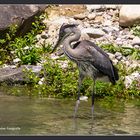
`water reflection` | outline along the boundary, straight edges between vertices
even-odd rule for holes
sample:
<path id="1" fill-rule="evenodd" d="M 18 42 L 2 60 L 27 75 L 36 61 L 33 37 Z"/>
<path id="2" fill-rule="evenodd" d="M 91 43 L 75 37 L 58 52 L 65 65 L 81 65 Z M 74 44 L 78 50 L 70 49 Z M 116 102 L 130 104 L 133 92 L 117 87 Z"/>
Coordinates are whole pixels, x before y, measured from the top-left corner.
<path id="1" fill-rule="evenodd" d="M 135 103 L 140 101 L 131 102 L 133 103 L 128 102 L 113 100 L 102 99 L 95 102 L 95 109 L 93 121 L 91 115 L 91 102 L 81 102 L 78 111 L 76 120 L 73 117 L 75 102 L 74 100 L 66 100 L 44 99 L 30 99 L 27 97 L 2 96 L 0 98 L 0 135 L 140 135 L 140 121 L 139 117 L 140 113 L 140 106 Z"/>

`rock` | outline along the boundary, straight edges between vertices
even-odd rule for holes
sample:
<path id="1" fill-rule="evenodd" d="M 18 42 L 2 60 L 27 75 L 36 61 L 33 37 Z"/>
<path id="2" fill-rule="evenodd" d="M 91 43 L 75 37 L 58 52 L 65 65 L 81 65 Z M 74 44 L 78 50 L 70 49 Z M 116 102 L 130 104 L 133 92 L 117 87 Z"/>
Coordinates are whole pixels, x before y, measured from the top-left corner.
<path id="1" fill-rule="evenodd" d="M 136 61 L 133 60 L 131 66 L 130 64 L 130 69 L 133 68 L 133 69 L 138 68 L 140 67 L 140 63 Z"/>
<path id="2" fill-rule="evenodd" d="M 101 37 L 105 35 L 105 32 L 100 29 L 88 28 L 86 28 L 82 30 L 82 33 L 86 33 L 87 34 L 92 38 L 97 38 Z"/>
<path id="3" fill-rule="evenodd" d="M 55 60 L 59 58 L 59 56 L 52 53 L 50 56 L 52 60 L 53 58 Z"/>
<path id="4" fill-rule="evenodd" d="M 103 6 L 107 9 L 117 9 L 119 5 L 107 4 L 109 5 L 105 5 Z"/>
<path id="5" fill-rule="evenodd" d="M 13 68 L 9 66 L 8 66 L 4 68 L 0 68 L 0 83 L 4 83 L 3 82 L 7 84 L 23 84 L 29 82 L 25 75 L 23 71 L 23 69 L 27 69 L 27 70 L 31 69 L 32 71 L 33 72 L 37 75 L 39 76 L 41 74 L 39 74 L 42 69 L 42 66 L 25 65 L 24 65 L 23 65 L 18 68 Z"/>
<path id="6" fill-rule="evenodd" d="M 102 29 L 105 33 L 109 33 L 114 31 L 115 30 L 111 27 L 103 27 Z"/>
<path id="7" fill-rule="evenodd" d="M 139 82 L 140 81 L 140 73 L 136 71 L 137 72 L 135 72 L 130 75 L 125 77 L 125 79 L 124 83 L 126 88 L 130 88 L 133 82 L 134 81 L 138 81 Z M 139 83 L 138 82 L 138 86 L 139 86 Z M 140 87 L 139 87 L 136 88 L 140 88 Z"/>
<path id="8" fill-rule="evenodd" d="M 125 63 L 126 67 L 128 67 L 133 63 L 130 61 L 126 60 Z"/>
<path id="9" fill-rule="evenodd" d="M 74 19 L 75 18 L 64 17 L 66 16 L 62 16 L 58 17 L 54 17 L 46 21 L 45 20 L 45 24 L 49 27 L 48 31 L 51 29 L 52 30 L 51 28 L 53 27 L 53 30 L 54 28 L 57 29 L 64 23 L 67 24 L 79 24 L 80 22 L 79 21 Z M 50 28 L 51 25 L 52 27 Z"/>
<path id="10" fill-rule="evenodd" d="M 44 30 L 41 35 L 42 40 L 43 39 L 47 39 L 49 36 Z"/>
<path id="11" fill-rule="evenodd" d="M 115 27 L 116 26 L 110 26 L 115 30 L 113 31 L 119 32 L 120 31 L 119 26 Z"/>
<path id="12" fill-rule="evenodd" d="M 139 49 L 140 51 L 140 45 L 134 45 L 135 50 L 136 49 Z"/>
<path id="13" fill-rule="evenodd" d="M 111 53 L 106 53 L 108 54 L 110 59 L 112 60 L 115 59 L 115 55 Z"/>
<path id="14" fill-rule="evenodd" d="M 41 39 L 41 35 L 40 34 L 36 35 L 37 42 L 38 41 Z"/>
<path id="15" fill-rule="evenodd" d="M 12 61 L 15 63 L 17 63 L 21 61 L 21 59 L 17 58 Z"/>
<path id="16" fill-rule="evenodd" d="M 140 45 L 140 38 L 136 36 L 132 41 L 132 45 L 134 46 L 135 45 Z"/>
<path id="17" fill-rule="evenodd" d="M 42 66 L 38 66 L 28 65 L 23 67 L 25 67 L 25 68 L 29 70 L 30 68 L 32 70 L 32 72 L 37 73 L 38 73 L 42 70 Z"/>
<path id="18" fill-rule="evenodd" d="M 17 36 L 22 35 L 23 35 L 28 31 L 29 31 L 33 21 L 35 20 L 35 16 L 37 16 L 41 14 L 45 9 L 48 6 L 46 5 L 25 5 L 21 4 L 19 5 L 0 5 L 0 14 L 1 12 L 0 17 L 0 36 L 6 32 L 8 27 L 11 25 L 16 24 L 19 26 L 19 27 L 16 34 Z"/>
<path id="19" fill-rule="evenodd" d="M 103 17 L 101 16 L 96 16 L 94 22 L 94 23 L 98 24 L 96 23 L 101 24 L 103 23 Z"/>
<path id="20" fill-rule="evenodd" d="M 81 40 L 90 40 L 91 39 L 89 35 L 86 33 L 82 33 L 80 39 Z"/>
<path id="21" fill-rule="evenodd" d="M 118 60 L 117 59 L 113 59 L 115 60 L 112 60 L 114 65 L 117 65 L 118 64 Z"/>
<path id="22" fill-rule="evenodd" d="M 58 27 L 59 29 L 61 25 L 54 23 L 56 24 L 51 24 L 49 27 L 47 34 L 48 38 L 46 39 L 45 40 L 46 45 L 47 44 L 51 44 L 54 45 L 56 43 L 57 39 L 58 31 Z M 41 40 L 40 39 L 40 41 L 41 41 Z"/>
<path id="23" fill-rule="evenodd" d="M 102 16 L 103 18 L 104 12 L 96 12 L 96 16 Z"/>
<path id="24" fill-rule="evenodd" d="M 55 44 L 58 38 L 58 36 L 59 30 L 63 23 L 70 24 L 76 24 L 80 23 L 75 20 L 71 18 L 60 17 L 58 18 L 54 20 L 54 19 L 47 22 L 48 30 L 46 35 L 47 39 L 45 39 L 45 42 L 53 45 Z"/>
<path id="25" fill-rule="evenodd" d="M 65 61 L 58 61 L 58 63 L 62 69 L 66 69 L 68 66 L 68 61 L 67 60 Z"/>
<path id="26" fill-rule="evenodd" d="M 39 81 L 38 84 L 41 85 L 43 84 L 43 81 Z"/>
<path id="27" fill-rule="evenodd" d="M 134 25 L 135 24 L 136 24 L 140 23 L 140 5 L 123 5 L 120 10 L 119 17 L 119 23 L 121 26 L 125 26 L 125 27 Z"/>
<path id="28" fill-rule="evenodd" d="M 57 17 L 50 20 L 46 21 L 47 26 L 57 26 L 57 27 L 63 24 L 64 23 L 69 23 L 69 21 L 66 17 L 62 16 L 63 17 Z"/>
<path id="29" fill-rule="evenodd" d="M 11 65 L 9 66 L 13 69 L 17 68 L 17 66 L 15 65 Z"/>
<path id="30" fill-rule="evenodd" d="M 112 21 L 110 20 L 105 20 L 103 24 L 103 26 L 111 26 L 112 25 Z"/>
<path id="31" fill-rule="evenodd" d="M 78 20 L 76 19 L 82 20 L 86 18 L 88 16 L 85 14 L 77 14 L 79 15 L 74 15 L 74 19 L 75 19 Z"/>
<path id="32" fill-rule="evenodd" d="M 31 47 L 27 46 L 22 49 L 26 50 L 31 49 L 29 48 Z"/>
<path id="33" fill-rule="evenodd" d="M 101 9 L 102 7 L 102 5 L 86 5 L 87 10 L 90 12 L 92 12 L 94 10 Z"/>
<path id="34" fill-rule="evenodd" d="M 122 47 L 125 48 L 131 48 L 129 49 L 133 48 L 131 49 L 135 48 L 130 44 L 127 43 L 126 47 Z"/>
<path id="35" fill-rule="evenodd" d="M 119 62 L 122 58 L 122 54 L 120 52 L 116 52 L 115 55 L 115 57 Z"/>
<path id="36" fill-rule="evenodd" d="M 42 77 L 38 83 L 40 85 L 42 85 L 44 82 L 45 78 L 43 76 L 43 79 Z"/>
<path id="37" fill-rule="evenodd" d="M 124 56 L 123 55 L 121 60 L 124 60 L 124 62 L 128 59 Z"/>
<path id="38" fill-rule="evenodd" d="M 135 38 L 132 34 L 131 36 L 129 33 L 127 35 L 123 35 L 122 38 L 125 39 L 130 39 L 131 40 Z"/>
<path id="39" fill-rule="evenodd" d="M 86 5 L 87 10 L 90 12 L 95 11 L 93 10 L 98 10 L 111 9 L 118 9 L 122 6 L 120 5 L 110 5 L 112 4 L 104 5 L 105 4 L 99 5 L 96 4 L 92 5 Z"/>
<path id="40" fill-rule="evenodd" d="M 88 23 L 86 22 L 83 22 L 83 26 L 84 28 L 88 28 L 92 26 Z"/>
<path id="41" fill-rule="evenodd" d="M 118 61 L 115 57 L 115 55 L 111 53 L 106 53 L 110 56 L 108 57 L 114 62 L 112 63 L 116 65 L 118 62 Z"/>
<path id="42" fill-rule="evenodd" d="M 115 41 L 116 44 L 119 45 L 123 45 L 123 43 L 122 38 L 118 37 Z"/>
<path id="43" fill-rule="evenodd" d="M 91 20 L 95 19 L 96 15 L 95 13 L 90 13 L 92 14 L 88 14 L 88 16 L 87 16 L 89 20 Z"/>

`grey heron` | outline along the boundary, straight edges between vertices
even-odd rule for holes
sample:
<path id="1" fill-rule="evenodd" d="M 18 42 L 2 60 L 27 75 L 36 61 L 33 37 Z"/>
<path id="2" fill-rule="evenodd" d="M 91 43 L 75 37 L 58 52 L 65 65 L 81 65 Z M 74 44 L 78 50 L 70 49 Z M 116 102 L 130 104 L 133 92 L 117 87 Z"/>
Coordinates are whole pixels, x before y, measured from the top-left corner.
<path id="1" fill-rule="evenodd" d="M 114 66 L 107 53 L 105 53 L 102 49 L 92 42 L 87 40 L 77 41 L 79 40 L 81 36 L 81 32 L 77 24 L 63 24 L 60 28 L 59 33 L 59 37 L 57 42 L 55 46 L 54 47 L 52 52 L 54 52 L 58 46 L 59 47 L 62 43 L 63 47 L 63 50 L 66 56 L 68 56 L 68 58 L 77 64 L 79 71 L 79 75 L 78 94 L 75 109 L 74 117 L 76 116 L 78 108 L 78 106 L 80 102 L 80 90 L 82 83 L 83 79 L 87 76 L 91 77 L 93 80 L 92 100 L 92 115 L 93 117 L 94 105 L 94 99 L 95 87 L 95 83 L 98 78 L 105 78 L 114 85 L 119 78 L 118 71 L 118 69 L 114 67 Z M 76 43 L 72 45 L 72 42 L 76 42 Z"/>

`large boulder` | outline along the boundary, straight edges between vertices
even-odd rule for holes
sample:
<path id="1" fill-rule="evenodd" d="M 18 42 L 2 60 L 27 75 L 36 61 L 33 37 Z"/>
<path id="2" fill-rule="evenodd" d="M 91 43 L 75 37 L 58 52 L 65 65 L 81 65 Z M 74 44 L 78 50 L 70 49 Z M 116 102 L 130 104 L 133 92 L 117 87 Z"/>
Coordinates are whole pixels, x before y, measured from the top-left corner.
<path id="1" fill-rule="evenodd" d="M 120 10 L 119 17 L 119 24 L 122 26 L 126 26 L 124 27 L 131 26 L 134 24 L 139 24 L 140 22 L 140 5 L 123 5 Z"/>
<path id="2" fill-rule="evenodd" d="M 35 19 L 35 16 L 37 16 L 41 14 L 45 9 L 47 5 L 29 5 L 21 4 L 19 5 L 0 5 L 0 36 L 2 36 L 7 30 L 7 29 L 10 25 L 17 24 L 19 28 L 18 27 L 17 35 L 23 35 L 28 31 L 29 31 L 30 28 L 32 23 Z"/>
<path id="3" fill-rule="evenodd" d="M 5 83 L 9 85 L 14 84 L 22 84 L 30 82 L 28 78 L 26 77 L 25 72 L 22 71 L 25 70 L 29 70 L 31 69 L 33 73 L 34 73 L 39 76 L 40 74 L 41 69 L 42 71 L 42 66 L 27 65 L 23 65 L 18 68 L 14 68 L 10 66 L 8 66 L 4 68 L 0 68 L 0 84 L 3 83 Z"/>

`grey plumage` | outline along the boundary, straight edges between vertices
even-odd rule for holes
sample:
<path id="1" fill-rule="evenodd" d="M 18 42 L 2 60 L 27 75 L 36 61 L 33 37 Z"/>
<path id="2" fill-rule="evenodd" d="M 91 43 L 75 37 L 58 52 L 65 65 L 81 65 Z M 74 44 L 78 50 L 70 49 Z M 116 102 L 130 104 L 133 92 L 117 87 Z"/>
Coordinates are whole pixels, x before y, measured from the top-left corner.
<path id="1" fill-rule="evenodd" d="M 65 25 L 63 24 L 60 29 L 59 34 L 59 38 L 57 43 L 53 50 L 53 51 L 61 44 L 63 44 L 63 50 L 64 52 L 69 58 L 70 59 L 76 63 L 79 69 L 79 89 L 77 101 L 75 109 L 75 114 L 76 114 L 78 107 L 80 95 L 80 89 L 82 82 L 82 81 L 85 77 L 86 76 L 90 76 L 93 80 L 94 81 L 93 83 L 92 102 L 92 113 L 93 115 L 94 95 L 94 91 L 95 91 L 94 87 L 96 79 L 105 77 L 114 85 L 119 78 L 119 77 L 117 68 L 114 67 L 112 62 L 109 58 L 108 54 L 106 53 L 99 47 L 92 42 L 87 40 L 79 41 L 81 35 L 81 33 L 77 26 L 78 25 L 73 24 L 69 25 L 70 24 Z M 76 41 L 78 41 L 74 45 L 71 45 L 72 42 Z"/>

